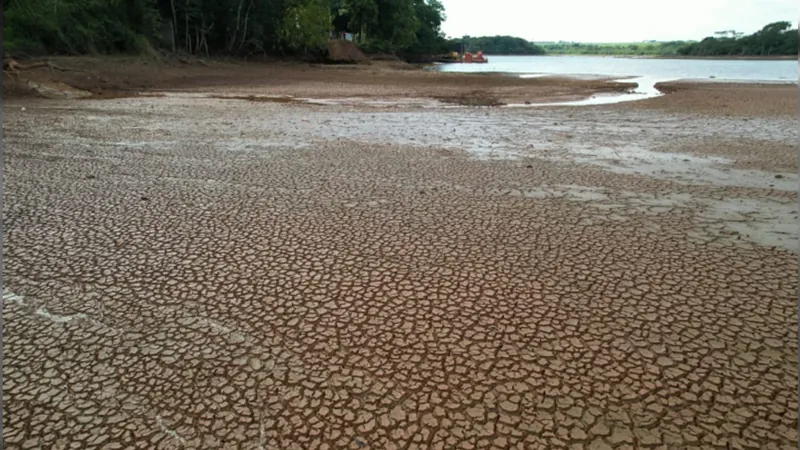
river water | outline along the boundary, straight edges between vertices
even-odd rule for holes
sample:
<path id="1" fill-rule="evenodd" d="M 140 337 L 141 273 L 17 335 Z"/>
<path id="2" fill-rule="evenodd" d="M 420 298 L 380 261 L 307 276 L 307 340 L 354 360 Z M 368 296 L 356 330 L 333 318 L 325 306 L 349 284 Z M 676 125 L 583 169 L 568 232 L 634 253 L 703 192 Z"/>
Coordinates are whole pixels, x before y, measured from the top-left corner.
<path id="1" fill-rule="evenodd" d="M 635 58 L 588 56 L 494 56 L 488 55 L 489 62 L 485 64 L 439 64 L 431 66 L 431 70 L 446 72 L 495 72 L 512 74 L 523 77 L 532 77 L 556 75 L 578 77 L 612 77 L 636 82 L 639 86 L 631 94 L 599 96 L 577 102 L 565 102 L 570 105 L 613 103 L 652 97 L 661 95 L 654 85 L 659 82 L 679 80 L 697 80 L 727 82 L 747 82 L 798 83 L 798 62 L 794 60 L 747 60 Z"/>

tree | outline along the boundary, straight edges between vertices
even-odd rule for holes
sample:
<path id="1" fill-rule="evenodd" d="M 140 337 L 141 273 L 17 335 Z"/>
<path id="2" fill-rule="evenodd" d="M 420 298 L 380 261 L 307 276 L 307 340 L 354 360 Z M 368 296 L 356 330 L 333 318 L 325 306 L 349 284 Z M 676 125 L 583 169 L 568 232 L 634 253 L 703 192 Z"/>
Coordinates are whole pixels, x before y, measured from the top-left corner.
<path id="1" fill-rule="evenodd" d="M 447 50 L 447 43 L 441 31 L 441 25 L 445 19 L 444 8 L 439 0 L 415 0 L 414 5 L 415 13 L 418 20 L 418 27 L 416 33 L 416 42 L 410 47 L 409 52 L 417 54 L 433 54 L 442 53 Z"/>
<path id="2" fill-rule="evenodd" d="M 710 56 L 742 55 L 749 56 L 794 55 L 798 53 L 797 29 L 792 29 L 790 22 L 782 21 L 772 23 L 765 26 L 759 31 L 747 36 L 733 30 L 715 33 L 719 37 L 708 37 L 697 43 L 689 44 L 679 49 L 678 53 L 685 55 Z"/>
<path id="3" fill-rule="evenodd" d="M 350 18 L 348 25 L 351 29 L 357 33 L 360 41 L 365 42 L 368 35 L 373 27 L 377 26 L 378 16 L 378 7 L 375 0 L 344 0 L 344 8 L 345 12 Z"/>
<path id="4" fill-rule="evenodd" d="M 521 38 L 509 36 L 496 36 L 476 37 L 464 36 L 460 41 L 464 43 L 465 51 L 470 52 L 482 51 L 487 54 L 508 55 L 538 55 L 546 53 L 542 48 L 533 43 Z M 451 45 L 455 44 L 460 40 L 452 40 Z"/>
<path id="5" fill-rule="evenodd" d="M 440 26 L 443 19 L 443 8 L 439 0 L 3 0 L 4 38 L 3 49 L 7 52 L 78 54 L 152 51 L 151 47 L 165 47 L 169 50 L 191 54 L 242 54 L 276 52 L 316 52 L 323 47 L 331 29 L 356 32 L 360 42 L 373 49 L 402 53 L 434 51 L 443 39 L 440 35 Z"/>
<path id="6" fill-rule="evenodd" d="M 33 53 L 54 52 L 71 54 L 144 51 L 148 44 L 148 40 L 156 36 L 159 19 L 154 0 L 48 0 L 11 0 L 3 10 L 6 36 L 3 44 L 6 51 L 21 51 Z"/>
<path id="7" fill-rule="evenodd" d="M 413 0 L 377 0 L 378 10 L 378 20 L 371 47 L 381 51 L 392 52 L 408 48 L 416 42 L 416 32 L 419 26 L 418 20 L 415 14 Z"/>
<path id="8" fill-rule="evenodd" d="M 330 5 L 324 0 L 300 0 L 297 4 L 288 8 L 284 16 L 280 35 L 283 43 L 289 50 L 307 52 L 312 51 L 319 51 L 324 47 L 329 38 L 331 26 Z"/>

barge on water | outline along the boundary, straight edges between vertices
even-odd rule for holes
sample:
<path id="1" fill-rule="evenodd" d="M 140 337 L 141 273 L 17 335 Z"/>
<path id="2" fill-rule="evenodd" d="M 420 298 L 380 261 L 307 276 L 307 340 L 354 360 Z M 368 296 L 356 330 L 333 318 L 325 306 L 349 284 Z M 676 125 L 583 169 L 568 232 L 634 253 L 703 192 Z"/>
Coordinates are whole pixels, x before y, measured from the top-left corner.
<path id="1" fill-rule="evenodd" d="M 453 52 L 439 59 L 438 62 L 445 63 L 488 63 L 488 59 L 483 55 L 482 51 L 479 51 L 474 55 L 468 52 L 465 53 Z"/>

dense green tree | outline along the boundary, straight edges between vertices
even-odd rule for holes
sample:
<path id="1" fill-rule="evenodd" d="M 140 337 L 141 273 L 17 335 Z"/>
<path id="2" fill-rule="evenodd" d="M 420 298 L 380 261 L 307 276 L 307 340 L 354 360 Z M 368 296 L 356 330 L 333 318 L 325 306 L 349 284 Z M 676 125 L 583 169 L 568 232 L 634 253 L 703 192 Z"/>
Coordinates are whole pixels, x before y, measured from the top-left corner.
<path id="1" fill-rule="evenodd" d="M 11 0 L 4 4 L 4 50 L 39 53 L 47 51 L 68 54 L 76 54 L 94 52 L 142 51 L 147 44 L 147 40 L 154 37 L 160 20 L 153 0 Z"/>
<path id="2" fill-rule="evenodd" d="M 364 42 L 376 26 L 378 21 L 378 6 L 375 0 L 344 0 L 344 13 L 349 17 L 348 26 L 349 30 L 358 34 L 361 42 Z"/>
<path id="3" fill-rule="evenodd" d="M 418 20 L 418 27 L 416 33 L 416 42 L 408 48 L 409 52 L 417 54 L 435 54 L 447 52 L 447 42 L 441 30 L 441 25 L 445 19 L 444 8 L 439 0 L 414 0 L 414 7 L 416 16 Z"/>
<path id="4" fill-rule="evenodd" d="M 449 41 L 450 48 L 458 47 L 460 43 L 464 45 L 464 50 L 468 52 L 473 52 L 482 51 L 486 54 L 505 55 L 538 55 L 546 53 L 542 48 L 533 43 L 521 38 L 509 36 L 493 36 L 477 37 L 465 36 L 462 38 Z"/>
<path id="5" fill-rule="evenodd" d="M 540 44 L 546 53 L 555 55 L 559 54 L 580 55 L 648 55 L 652 56 L 661 55 L 675 55 L 680 48 L 687 44 L 682 41 L 676 41 L 672 42 L 651 42 L 629 43 L 597 44 L 564 42 L 554 43 Z"/>
<path id="6" fill-rule="evenodd" d="M 745 36 L 734 31 L 718 32 L 716 37 L 708 37 L 699 42 L 688 44 L 678 50 L 679 54 L 690 56 L 759 56 L 796 55 L 798 51 L 798 28 L 792 28 L 790 22 L 782 21 L 769 24 L 753 34 Z"/>
<path id="7" fill-rule="evenodd" d="M 3 0 L 3 15 L 5 30 L 3 49 L 8 52 L 79 54 L 90 53 L 139 52 L 160 48 L 193 54 L 236 54 L 282 52 L 320 52 L 332 30 L 355 32 L 360 43 L 369 49 L 401 53 L 437 51 L 443 40 L 440 30 L 444 11 L 439 0 Z"/>
<path id="8" fill-rule="evenodd" d="M 306 52 L 322 50 L 329 39 L 331 27 L 331 12 L 330 7 L 325 0 L 301 0 L 286 10 L 282 24 L 280 37 L 285 46 L 290 50 Z"/>

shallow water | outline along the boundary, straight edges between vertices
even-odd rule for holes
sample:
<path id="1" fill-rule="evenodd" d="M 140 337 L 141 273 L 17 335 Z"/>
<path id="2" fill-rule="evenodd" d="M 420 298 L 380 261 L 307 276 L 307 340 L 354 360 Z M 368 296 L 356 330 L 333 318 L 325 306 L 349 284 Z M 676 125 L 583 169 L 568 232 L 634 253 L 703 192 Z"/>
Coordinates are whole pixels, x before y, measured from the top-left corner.
<path id="1" fill-rule="evenodd" d="M 440 64 L 432 66 L 432 70 L 447 72 L 496 72 L 533 75 L 540 74 L 582 76 L 637 77 L 662 80 L 693 79 L 712 79 L 740 81 L 774 81 L 790 83 L 797 83 L 798 75 L 798 63 L 793 60 L 733 60 L 628 58 L 588 56 L 489 56 L 489 64 Z"/>
<path id="2" fill-rule="evenodd" d="M 704 80 L 748 82 L 798 83 L 798 66 L 795 60 L 725 60 L 630 58 L 587 56 L 489 56 L 489 64 L 436 64 L 429 69 L 444 72 L 495 72 L 511 74 L 526 78 L 557 75 L 581 78 L 616 77 L 628 78 L 620 81 L 635 82 L 639 86 L 630 93 L 605 95 L 597 95 L 583 100 L 560 103 L 556 105 L 579 106 L 618 103 L 656 97 L 662 94 L 655 88 L 655 83 L 679 80 Z M 509 105 L 513 107 L 536 107 L 540 104 L 526 105 Z"/>

